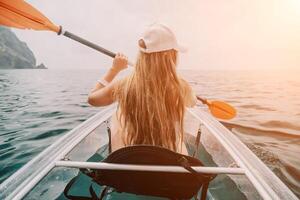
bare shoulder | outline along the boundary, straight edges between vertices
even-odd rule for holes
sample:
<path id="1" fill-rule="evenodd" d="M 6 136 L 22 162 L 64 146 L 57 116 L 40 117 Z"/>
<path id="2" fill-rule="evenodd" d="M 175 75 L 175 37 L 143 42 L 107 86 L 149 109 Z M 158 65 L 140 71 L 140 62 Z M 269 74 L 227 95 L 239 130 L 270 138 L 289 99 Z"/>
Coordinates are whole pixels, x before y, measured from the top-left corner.
<path id="1" fill-rule="evenodd" d="M 180 83 L 180 84 L 185 94 L 186 93 L 190 93 L 192 90 L 191 86 L 190 85 L 185 79 L 181 78 L 179 79 Z"/>
<path id="2" fill-rule="evenodd" d="M 182 78 L 179 78 L 182 89 L 183 94 L 186 106 L 189 107 L 193 107 L 196 103 L 197 101 L 196 96 L 192 88 L 188 82 Z"/>
<path id="3" fill-rule="evenodd" d="M 184 78 L 180 77 L 179 76 L 179 80 L 181 84 L 190 85 L 188 83 Z"/>

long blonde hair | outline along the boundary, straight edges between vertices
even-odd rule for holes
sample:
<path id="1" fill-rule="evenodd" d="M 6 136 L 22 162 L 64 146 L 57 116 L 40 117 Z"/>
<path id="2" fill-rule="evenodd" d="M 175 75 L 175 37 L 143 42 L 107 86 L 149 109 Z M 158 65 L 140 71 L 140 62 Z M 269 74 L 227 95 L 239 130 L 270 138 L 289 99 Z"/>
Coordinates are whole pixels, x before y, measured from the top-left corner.
<path id="1" fill-rule="evenodd" d="M 161 146 L 178 152 L 178 145 L 180 140 L 182 143 L 183 133 L 183 120 L 185 108 L 182 87 L 176 72 L 177 54 L 175 50 L 161 51 L 163 52 L 147 53 L 140 52 L 137 60 L 135 69 L 133 73 L 119 83 L 115 91 L 115 97 L 119 104 L 119 110 L 120 112 L 119 119 L 121 126 L 125 133 L 123 138 L 125 145 L 147 144 L 150 145 Z"/>

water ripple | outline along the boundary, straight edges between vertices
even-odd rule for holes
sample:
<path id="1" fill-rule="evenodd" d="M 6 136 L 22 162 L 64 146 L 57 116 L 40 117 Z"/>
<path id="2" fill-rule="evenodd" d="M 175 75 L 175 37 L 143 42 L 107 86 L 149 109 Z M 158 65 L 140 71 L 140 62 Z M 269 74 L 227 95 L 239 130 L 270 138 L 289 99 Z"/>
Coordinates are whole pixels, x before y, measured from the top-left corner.
<path id="1" fill-rule="evenodd" d="M 56 136 L 68 131 L 70 129 L 55 129 L 53 130 L 47 131 L 43 133 L 41 133 L 36 136 L 31 138 L 30 140 L 38 140 L 45 139 L 47 138 Z"/>

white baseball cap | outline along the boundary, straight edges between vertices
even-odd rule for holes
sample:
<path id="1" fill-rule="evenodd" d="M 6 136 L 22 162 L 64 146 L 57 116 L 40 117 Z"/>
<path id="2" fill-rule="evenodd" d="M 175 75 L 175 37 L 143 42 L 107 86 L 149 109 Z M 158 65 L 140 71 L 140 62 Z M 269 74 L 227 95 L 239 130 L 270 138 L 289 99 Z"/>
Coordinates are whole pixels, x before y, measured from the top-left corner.
<path id="1" fill-rule="evenodd" d="M 150 25 L 142 35 L 141 39 L 144 41 L 146 48 L 144 48 L 140 47 L 140 50 L 145 53 L 148 53 L 159 52 L 173 49 L 180 52 L 186 52 L 187 50 L 186 48 L 178 44 L 175 35 L 172 31 L 171 29 L 164 25 L 155 23 L 155 24 Z"/>

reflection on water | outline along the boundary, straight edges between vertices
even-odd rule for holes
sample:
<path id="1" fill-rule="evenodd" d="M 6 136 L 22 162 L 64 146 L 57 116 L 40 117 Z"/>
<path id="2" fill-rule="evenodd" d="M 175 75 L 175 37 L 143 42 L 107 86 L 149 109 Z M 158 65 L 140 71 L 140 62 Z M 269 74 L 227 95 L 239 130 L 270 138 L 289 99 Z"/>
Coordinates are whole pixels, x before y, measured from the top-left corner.
<path id="1" fill-rule="evenodd" d="M 227 101 L 237 108 L 238 116 L 233 121 L 223 123 L 230 129 L 257 155 L 300 197 L 300 163 L 299 159 L 300 145 L 300 72 L 266 72 L 198 71 L 190 71 L 186 70 L 180 72 L 190 82 L 196 93 L 209 99 L 217 99 Z M 96 80 L 101 76 L 102 72 L 95 70 L 2 70 L 0 74 L 0 183 L 15 171 L 52 143 L 60 136 L 80 123 L 100 109 L 89 107 L 86 102 L 87 93 Z"/>

